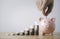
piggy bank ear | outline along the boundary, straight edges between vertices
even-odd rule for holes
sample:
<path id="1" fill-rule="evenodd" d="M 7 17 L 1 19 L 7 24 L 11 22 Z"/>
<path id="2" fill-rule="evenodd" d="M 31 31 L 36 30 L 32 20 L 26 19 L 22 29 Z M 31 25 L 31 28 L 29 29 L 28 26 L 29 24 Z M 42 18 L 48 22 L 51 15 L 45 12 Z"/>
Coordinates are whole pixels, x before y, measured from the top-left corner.
<path id="1" fill-rule="evenodd" d="M 44 18 L 40 17 L 39 20 L 40 21 Z"/>
<path id="2" fill-rule="evenodd" d="M 55 22 L 55 18 L 51 18 L 51 21 Z"/>

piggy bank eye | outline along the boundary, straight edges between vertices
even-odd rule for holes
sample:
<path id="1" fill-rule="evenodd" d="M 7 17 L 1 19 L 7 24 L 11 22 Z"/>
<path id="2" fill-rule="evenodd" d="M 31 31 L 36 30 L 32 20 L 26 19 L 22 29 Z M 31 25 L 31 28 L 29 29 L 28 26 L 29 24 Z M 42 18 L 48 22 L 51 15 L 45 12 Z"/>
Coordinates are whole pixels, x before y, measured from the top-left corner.
<path id="1" fill-rule="evenodd" d="M 49 22 L 50 24 L 50 21 Z"/>

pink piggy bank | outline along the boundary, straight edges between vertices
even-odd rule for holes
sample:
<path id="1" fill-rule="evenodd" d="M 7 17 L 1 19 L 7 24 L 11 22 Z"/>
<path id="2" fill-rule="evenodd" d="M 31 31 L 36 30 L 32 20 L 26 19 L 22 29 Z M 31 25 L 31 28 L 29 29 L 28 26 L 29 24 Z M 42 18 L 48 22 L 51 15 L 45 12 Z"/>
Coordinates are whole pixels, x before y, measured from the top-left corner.
<path id="1" fill-rule="evenodd" d="M 55 18 L 50 18 L 52 19 L 46 18 L 40 18 L 39 21 L 40 21 L 39 26 L 39 35 L 42 35 L 49 34 L 53 35 L 53 33 L 55 29 Z"/>

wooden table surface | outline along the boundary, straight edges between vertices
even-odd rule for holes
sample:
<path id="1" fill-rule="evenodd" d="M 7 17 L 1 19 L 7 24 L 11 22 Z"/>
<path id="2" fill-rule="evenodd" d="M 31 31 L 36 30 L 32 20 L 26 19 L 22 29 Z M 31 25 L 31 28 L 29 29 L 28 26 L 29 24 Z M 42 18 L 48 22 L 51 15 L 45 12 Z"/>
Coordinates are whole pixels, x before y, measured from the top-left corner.
<path id="1" fill-rule="evenodd" d="M 5 34 L 0 33 L 0 39 L 60 39 L 60 33 L 55 33 L 52 37 L 51 35 L 39 36 L 15 36 L 9 35 L 8 37 L 8 34 L 4 35 Z"/>

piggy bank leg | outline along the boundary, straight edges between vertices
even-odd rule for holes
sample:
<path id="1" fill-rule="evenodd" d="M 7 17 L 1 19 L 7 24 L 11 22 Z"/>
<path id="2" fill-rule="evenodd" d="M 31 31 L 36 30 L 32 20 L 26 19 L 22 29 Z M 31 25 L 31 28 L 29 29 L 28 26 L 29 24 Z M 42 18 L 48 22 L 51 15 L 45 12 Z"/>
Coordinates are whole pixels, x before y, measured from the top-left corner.
<path id="1" fill-rule="evenodd" d="M 53 36 L 53 33 L 51 33 L 51 36 Z"/>
<path id="2" fill-rule="evenodd" d="M 44 36 L 46 34 L 44 33 L 41 35 Z"/>
<path id="3" fill-rule="evenodd" d="M 41 31 L 41 35 L 44 36 L 46 34 L 42 32 Z"/>

